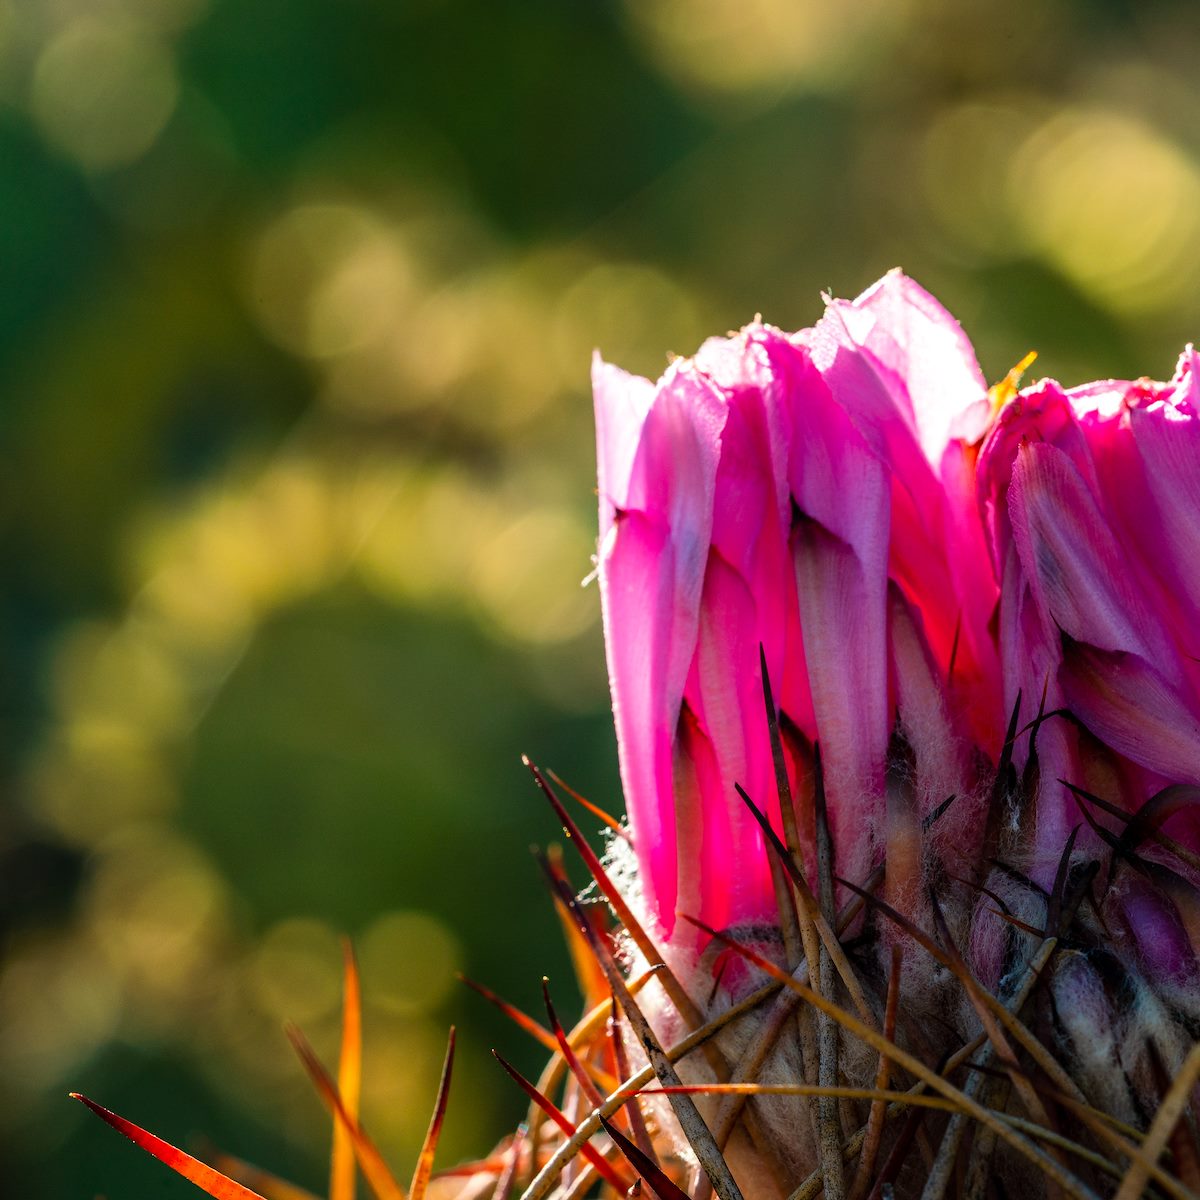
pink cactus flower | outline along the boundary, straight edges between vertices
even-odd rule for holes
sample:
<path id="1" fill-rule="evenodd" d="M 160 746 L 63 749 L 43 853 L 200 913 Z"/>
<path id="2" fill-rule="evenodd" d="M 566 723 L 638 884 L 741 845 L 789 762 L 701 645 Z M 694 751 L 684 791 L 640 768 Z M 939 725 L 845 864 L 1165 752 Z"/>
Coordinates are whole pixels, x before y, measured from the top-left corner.
<path id="1" fill-rule="evenodd" d="M 1017 688 L 1036 699 L 1046 685 L 1048 707 L 1067 707 L 1090 735 L 1120 757 L 1124 770 L 1134 766 L 1163 782 L 1200 783 L 1200 665 L 1196 629 L 1200 600 L 1200 423 L 1195 406 L 1200 394 L 1195 350 L 1187 349 L 1170 384 L 1104 382 L 1066 391 L 1048 379 L 1025 391 L 1001 413 L 980 454 L 979 491 L 996 572 L 1002 588 L 1000 643 L 1005 653 L 1006 704 L 1014 703 Z M 1054 859 L 1079 811 L 1064 788 L 1044 786 L 1039 806 L 1039 841 Z M 1057 775 L 1086 782 L 1075 730 L 1060 722 L 1054 746 Z M 1045 725 L 1038 749 L 1049 752 L 1051 725 Z"/>
<path id="2" fill-rule="evenodd" d="M 1200 497 L 1200 359 L 1189 347 L 1170 383 L 1096 383 L 1067 391 L 1051 381 L 989 392 L 960 326 L 915 282 L 892 272 L 854 301 L 831 301 L 816 327 L 790 335 L 757 323 L 674 364 L 655 385 L 597 361 L 594 379 L 599 444 L 600 586 L 623 787 L 637 859 L 636 901 L 649 929 L 688 968 L 702 944 L 684 914 L 763 946 L 784 922 L 763 837 L 734 787 L 738 784 L 783 834 L 758 650 L 770 676 L 806 873 L 815 877 L 814 748 L 819 744 L 836 875 L 860 884 L 883 865 L 879 897 L 928 930 L 935 908 L 983 986 L 1005 997 L 1028 966 L 1038 942 L 1067 920 L 1071 940 L 1047 974 L 1063 1042 L 1072 1045 L 1091 1092 L 1129 1121 L 1154 1101 L 1159 1064 L 1179 1064 L 1200 1008 Z M 950 1029 L 945 977 L 931 970 L 910 986 L 918 1019 Z M 1121 1056 L 1098 1054 L 1079 1022 L 1099 1006 Z M 887 973 L 879 956 L 865 968 L 879 989 Z M 967 1040 L 977 1027 L 968 1008 L 957 1034 Z M 877 920 L 877 946 L 899 935 Z"/>
<path id="3" fill-rule="evenodd" d="M 810 852 L 814 840 L 807 747 L 820 740 L 838 872 L 865 879 L 889 842 L 913 841 L 913 824 L 969 781 L 965 734 L 994 754 L 1004 733 L 998 655 L 987 626 L 997 597 L 974 504 L 971 444 L 987 427 L 987 388 L 961 328 L 929 294 L 896 271 L 853 302 L 832 301 L 821 324 L 792 337 L 758 323 L 729 338 L 711 340 L 653 384 L 598 361 L 594 373 L 599 449 L 600 583 L 622 775 L 647 914 L 661 935 L 675 938 L 677 910 L 721 926 L 776 920 L 776 903 L 759 832 L 733 790 L 738 783 L 780 822 L 757 650 L 763 648 L 799 798 L 797 820 Z M 888 811 L 885 784 L 889 742 L 898 730 L 912 747 L 920 785 L 916 811 Z M 963 803 L 944 832 L 970 841 L 970 803 Z"/>
<path id="4" fill-rule="evenodd" d="M 1040 706 L 1054 715 L 1013 745 L 1018 766 L 1037 753 L 1038 799 L 1027 820 L 1026 865 L 1031 878 L 1048 887 L 1070 830 L 1082 822 L 1076 849 L 1097 858 L 1106 851 L 1102 831 L 1121 832 L 1080 790 L 1132 814 L 1172 784 L 1141 833 L 1159 827 L 1193 854 L 1200 846 L 1196 785 L 1200 784 L 1200 523 L 1200 384 L 1197 353 L 1189 346 L 1170 383 L 1106 381 L 1068 390 L 1047 379 L 1021 393 L 1000 414 L 979 455 L 978 490 L 1000 593 L 999 624 L 1007 706 L 1023 696 L 1023 720 L 1031 720 Z M 1152 841 L 1136 846 L 1159 887 L 1126 873 L 1115 899 L 1144 970 L 1164 987 L 1197 982 L 1200 923 L 1189 921 L 1188 887 L 1171 888 L 1161 850 Z M 1162 892 L 1165 885 L 1183 909 Z"/>

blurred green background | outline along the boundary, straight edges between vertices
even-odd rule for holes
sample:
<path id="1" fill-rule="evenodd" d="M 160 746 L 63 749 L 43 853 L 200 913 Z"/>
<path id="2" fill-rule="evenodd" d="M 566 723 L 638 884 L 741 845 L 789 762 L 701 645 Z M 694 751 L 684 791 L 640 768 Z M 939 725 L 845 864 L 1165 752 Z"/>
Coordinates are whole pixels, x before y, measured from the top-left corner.
<path id="1" fill-rule="evenodd" d="M 822 288 L 850 296 L 898 263 L 936 292 L 969 328 L 991 379 L 1036 347 L 1039 371 L 1065 379 L 1170 374 L 1181 345 L 1200 331 L 1200 31 L 1194 3 L 930 0 L 275 0 L 0 0 L 0 531 L 0 754 L 0 1185 L 8 1196 L 195 1195 L 64 1098 L 75 1087 L 176 1141 L 198 1134 L 319 1190 L 325 1175 L 327 1125 L 279 1029 L 297 1019 L 329 1059 L 336 1043 L 340 931 L 359 943 L 367 988 L 366 1124 L 405 1173 L 426 1122 L 447 1023 L 463 1027 L 444 1161 L 488 1150 L 522 1106 L 486 1052 L 495 1043 L 529 1071 L 541 1055 L 453 979 L 463 969 L 534 1011 L 545 971 L 570 1012 L 575 1000 L 554 920 L 527 848 L 556 834 L 517 758 L 525 750 L 603 804 L 620 809 L 594 588 L 581 588 L 594 544 L 594 465 L 587 377 L 591 350 L 646 373 L 756 314 L 791 329 L 816 320 Z"/>

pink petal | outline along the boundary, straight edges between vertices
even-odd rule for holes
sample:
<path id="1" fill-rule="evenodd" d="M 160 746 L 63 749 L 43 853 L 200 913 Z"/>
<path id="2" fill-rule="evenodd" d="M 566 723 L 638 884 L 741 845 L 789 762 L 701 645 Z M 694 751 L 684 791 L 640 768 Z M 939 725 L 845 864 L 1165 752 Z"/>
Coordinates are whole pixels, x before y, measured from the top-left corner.
<path id="1" fill-rule="evenodd" d="M 666 670 L 679 606 L 674 591 L 674 550 L 667 527 L 632 511 L 612 526 L 600 553 L 600 581 L 607 658 L 624 796 L 641 868 L 648 912 L 657 915 L 664 930 L 671 929 L 676 901 L 675 813 L 672 798 L 672 744 L 678 701 Z"/>
<path id="2" fill-rule="evenodd" d="M 686 691 L 689 708 L 712 750 L 718 782 L 702 794 L 705 835 L 704 863 L 712 891 L 720 893 L 722 920 L 740 922 L 774 919 L 775 905 L 768 864 L 758 829 L 736 795 L 734 784 L 741 784 L 782 830 L 762 689 L 758 647 L 765 653 L 777 701 L 793 720 L 811 729 L 812 713 L 788 539 L 791 515 L 786 469 L 789 454 L 787 409 L 795 387 L 823 385 L 810 367 L 806 375 L 793 371 L 800 353 L 774 330 L 754 326 L 734 338 L 709 341 L 697 356 L 695 366 L 720 388 L 728 406 L 716 482 L 712 544 L 705 581 L 696 654 Z M 717 897 L 706 895 L 706 911 L 716 912 Z"/>
<path id="3" fill-rule="evenodd" d="M 856 421 L 878 450 L 879 446 L 869 429 L 891 442 L 889 431 L 898 417 L 911 433 L 928 463 L 936 470 L 948 445 L 955 440 L 974 441 L 984 433 L 989 417 L 987 389 L 970 344 L 958 323 L 929 293 L 899 271 L 892 271 L 852 302 L 833 301 L 813 334 L 813 357 L 837 394 L 846 386 L 859 394 L 854 410 Z"/>
<path id="4" fill-rule="evenodd" d="M 812 710 L 803 669 L 803 654 L 787 540 L 790 514 L 787 468 L 790 451 L 785 390 L 804 386 L 804 378 L 793 378 L 784 355 L 795 359 L 799 353 L 776 331 L 754 326 L 735 338 L 706 343 L 696 361 L 727 398 L 728 414 L 722 437 L 721 462 L 717 477 L 712 543 L 719 555 L 742 576 L 754 599 L 757 641 L 751 644 L 753 668 L 757 668 L 757 642 L 764 646 L 776 696 L 802 724 Z M 807 383 L 819 386 L 819 380 L 811 371 Z"/>
<path id="5" fill-rule="evenodd" d="M 1047 626 L 1057 626 L 1074 639 L 1102 649 L 1131 651 L 1158 663 L 1167 672 L 1175 675 L 1176 656 L 1162 627 L 1130 580 L 1129 563 L 1082 476 L 1066 454 L 1054 446 L 1040 442 L 1019 448 L 1008 496 L 1013 535 L 1022 565 Z"/>
<path id="6" fill-rule="evenodd" d="M 889 589 L 889 617 L 888 636 L 892 684 L 899 727 L 914 756 L 914 788 L 917 793 L 917 816 L 922 820 L 951 795 L 958 797 L 931 831 L 931 838 L 970 871 L 970 854 L 982 831 L 978 814 L 967 789 L 962 742 L 947 712 L 945 685 L 924 637 L 919 616 L 894 584 Z M 889 848 L 887 861 L 893 861 L 894 855 Z"/>
<path id="7" fill-rule="evenodd" d="M 623 785 L 640 861 L 648 907 L 668 933 L 674 922 L 677 881 L 674 798 L 672 794 L 673 742 L 698 625 L 700 600 L 712 525 L 712 510 L 724 407 L 721 396 L 703 379 L 685 368 L 670 370 L 656 391 L 631 454 L 632 433 L 615 429 L 601 435 L 601 459 L 610 501 L 618 500 L 599 550 L 599 571 L 607 653 Z M 644 393 L 634 384 L 634 400 L 605 373 L 596 400 L 602 421 L 636 423 Z"/>
<path id="8" fill-rule="evenodd" d="M 792 540 L 798 599 L 818 736 L 825 764 L 829 817 L 840 872 L 851 878 L 863 878 L 873 865 L 875 841 L 881 830 L 883 769 L 888 737 L 886 612 L 889 494 L 884 468 L 830 397 L 814 390 L 793 412 L 797 451 L 791 464 L 791 489 L 798 512 L 793 521 Z"/>
<path id="9" fill-rule="evenodd" d="M 883 766 L 887 743 L 886 661 L 883 563 L 864 564 L 851 546 L 813 520 L 798 520 L 793 537 L 797 584 L 818 733 L 823 756 L 830 825 L 840 873 L 854 880 L 864 879 L 872 867 L 882 823 Z"/>
<path id="10" fill-rule="evenodd" d="M 1101 740 L 1127 758 L 1174 782 L 1200 783 L 1200 722 L 1195 707 L 1148 662 L 1135 653 L 1109 651 L 1069 641 L 1064 647 L 1064 662 L 1059 674 L 1065 700 L 1074 715 Z"/>
<path id="11" fill-rule="evenodd" d="M 1004 657 L 1004 705 L 1010 715 L 1019 701 L 1018 730 L 1028 725 L 1040 710 L 1053 713 L 1065 706 L 1057 676 L 1061 663 L 1061 637 L 1056 629 L 1047 626 L 1035 601 L 1011 538 L 1002 574 L 998 634 Z M 1084 782 L 1076 727 L 1063 718 L 1052 718 L 1042 725 L 1035 736 L 1040 780 L 1032 814 L 1033 828 L 1028 848 L 1028 873 L 1040 886 L 1051 887 L 1062 850 L 1080 818 L 1075 799 L 1061 781 Z M 1033 741 L 1032 732 L 1018 738 L 1012 754 L 1019 770 L 1025 769 Z M 1080 830 L 1076 844 L 1080 851 L 1098 852 L 1101 840 L 1086 826 Z"/>
<path id="12" fill-rule="evenodd" d="M 1068 397 L 1056 382 L 1045 380 L 1021 393 L 1002 410 L 980 449 L 977 470 L 977 499 L 997 576 L 1001 576 L 1012 530 L 1008 518 L 1008 496 L 1013 472 L 1021 445 L 1030 442 L 1048 441 L 1067 454 L 1094 491 L 1098 490 L 1088 448 Z"/>
<path id="13" fill-rule="evenodd" d="M 963 728 L 986 754 L 997 757 L 1007 714 L 999 700 L 1002 693 L 1001 664 L 992 624 L 999 595 L 988 555 L 985 533 L 975 501 L 974 453 L 961 444 L 948 448 L 942 463 L 944 507 L 940 555 L 934 558 L 914 534 L 914 522 L 902 523 L 893 512 L 892 574 L 921 612 L 926 639 L 940 672 L 949 676 L 950 699 Z"/>
<path id="14" fill-rule="evenodd" d="M 1004 721 L 993 702 L 999 691 L 999 661 L 988 627 L 996 599 L 995 583 L 987 564 L 984 538 L 974 498 L 973 455 L 965 444 L 981 436 L 991 413 L 986 387 L 970 346 L 957 323 L 927 292 L 898 272 L 892 272 L 853 302 L 834 301 L 809 337 L 814 359 L 836 398 L 872 448 L 887 464 L 892 479 L 890 573 L 922 615 L 927 641 L 943 672 L 948 672 L 952 655 L 961 685 L 960 704 L 970 730 L 987 750 L 998 751 L 996 730 Z"/>
<path id="15" fill-rule="evenodd" d="M 699 773 L 702 839 L 699 856 L 690 860 L 687 869 L 703 875 L 701 915 L 716 926 L 771 918 L 776 913 L 768 862 L 759 830 L 733 789 L 739 782 L 764 810 L 779 812 L 759 668 L 757 598 L 740 575 L 713 550 L 706 576 L 695 662 L 687 690 L 689 708 L 712 750 L 712 770 Z"/>
<path id="16" fill-rule="evenodd" d="M 655 394 L 655 388 L 648 380 L 635 376 L 602 361 L 597 353 L 593 360 L 592 379 L 597 440 L 597 472 L 600 503 L 600 540 L 606 536 L 616 513 L 630 508 L 630 477 L 642 436 L 644 424 Z"/>
<path id="17" fill-rule="evenodd" d="M 1147 556 L 1155 563 L 1171 597 L 1183 611 L 1176 619 L 1176 632 L 1185 653 L 1197 658 L 1198 642 L 1194 624 L 1200 615 L 1200 514 L 1200 419 L 1190 405 L 1177 406 L 1164 401 L 1131 410 L 1129 422 L 1147 486 L 1155 504 L 1157 520 L 1139 529 Z"/>
<path id="18" fill-rule="evenodd" d="M 685 703 L 680 718 L 675 746 L 673 781 L 677 837 L 676 848 L 680 865 L 677 912 L 698 917 L 719 930 L 727 927 L 734 921 L 730 901 L 730 878 L 738 874 L 743 864 L 724 850 L 728 840 L 730 805 L 716 752 L 691 707 Z M 689 925 L 675 927 L 676 935 L 688 936 Z M 668 934 L 672 929 L 671 921 L 663 921 Z"/>

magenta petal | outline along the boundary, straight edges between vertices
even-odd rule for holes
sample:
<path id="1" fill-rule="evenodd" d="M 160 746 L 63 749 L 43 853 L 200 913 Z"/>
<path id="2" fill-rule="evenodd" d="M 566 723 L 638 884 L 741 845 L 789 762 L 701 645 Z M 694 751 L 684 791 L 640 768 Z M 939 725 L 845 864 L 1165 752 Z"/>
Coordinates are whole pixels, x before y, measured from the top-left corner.
<path id="1" fill-rule="evenodd" d="M 699 918 L 716 928 L 725 928 L 731 923 L 730 883 L 742 867 L 738 859 L 723 850 L 728 840 L 730 805 L 715 749 L 689 705 L 684 704 L 679 722 L 674 763 L 674 787 L 678 861 L 680 866 L 676 911 Z M 672 928 L 671 920 L 663 921 L 668 933 Z"/>
<path id="2" fill-rule="evenodd" d="M 747 789 L 781 830 L 759 662 L 760 645 L 765 655 L 777 701 L 793 720 L 812 727 L 811 705 L 789 545 L 790 503 L 787 476 L 789 420 L 785 399 L 804 405 L 805 387 L 824 389 L 816 373 L 799 361 L 801 354 L 775 331 L 754 326 L 737 337 L 706 342 L 695 363 L 720 390 L 728 402 L 715 493 L 712 541 L 704 587 L 696 654 L 686 690 L 688 705 L 711 748 L 721 787 L 703 793 L 704 841 L 699 859 L 721 900 L 723 920 L 738 922 L 771 920 L 775 907 L 768 866 L 757 827 L 735 794 L 735 783 Z"/>
<path id="3" fill-rule="evenodd" d="M 1024 729 L 1035 717 L 1042 705 L 1045 712 L 1057 712 L 1064 704 L 1058 677 L 1062 652 L 1061 634 L 1053 625 L 1047 626 L 1034 599 L 1015 547 L 1010 538 L 1001 576 L 1001 603 L 998 615 L 998 634 L 1004 657 L 1004 710 L 1010 714 L 1020 701 L 1017 729 Z M 1032 816 L 1034 827 L 1029 846 L 1029 874 L 1040 886 L 1051 887 L 1063 846 L 1080 819 L 1076 801 L 1060 779 L 1078 783 L 1083 779 L 1078 750 L 1078 732 L 1073 724 L 1061 718 L 1051 718 L 1041 726 L 1036 738 L 1040 785 Z M 1033 744 L 1032 731 L 1019 736 L 1012 753 L 1018 768 L 1024 770 Z M 1100 839 L 1086 826 L 1078 833 L 1077 849 L 1097 851 Z"/>
<path id="4" fill-rule="evenodd" d="M 792 497 L 797 510 L 791 528 L 797 595 L 818 738 L 825 763 L 830 822 L 840 871 L 851 878 L 863 878 L 873 863 L 875 841 L 881 831 L 883 765 L 888 738 L 886 608 L 889 513 L 889 489 L 883 466 L 858 434 L 846 414 L 821 387 L 813 387 L 793 409 L 794 451 L 790 469 Z"/>
<path id="5" fill-rule="evenodd" d="M 924 637 L 919 616 L 894 584 L 889 590 L 889 615 L 888 636 L 892 682 L 899 727 L 913 752 L 915 777 L 911 784 L 917 792 L 919 816 L 923 819 L 952 794 L 959 798 L 931 830 L 933 839 L 966 864 L 980 830 L 978 816 L 967 792 L 962 743 L 950 720 L 943 683 Z"/>
<path id="6" fill-rule="evenodd" d="M 948 449 L 942 460 L 942 505 L 940 522 L 935 524 L 928 513 L 923 520 L 914 517 L 904 502 L 907 492 L 893 484 L 891 574 L 915 612 L 920 613 L 924 636 L 940 675 L 947 679 L 951 703 L 963 732 L 969 733 L 979 747 L 994 758 L 998 753 L 1006 715 L 1001 704 L 1002 685 L 999 655 L 992 625 L 998 593 L 988 554 L 985 535 L 975 502 L 974 455 L 967 447 L 957 443 Z"/>
<path id="7" fill-rule="evenodd" d="M 814 520 L 799 517 L 792 535 L 798 593 L 818 733 L 824 764 L 829 817 L 839 872 L 852 879 L 864 879 L 874 863 L 876 841 L 882 831 L 883 765 L 887 742 L 887 663 L 886 659 L 883 562 L 860 559 L 853 547 Z"/>
<path id="8" fill-rule="evenodd" d="M 1128 561 L 1083 479 L 1065 453 L 1043 442 L 1020 448 L 1009 489 L 1009 512 L 1020 561 L 1048 627 L 1057 626 L 1072 638 L 1101 649 L 1131 651 L 1157 663 L 1171 673 L 1177 658 L 1158 620 L 1150 612 L 1131 580 Z"/>
<path id="9" fill-rule="evenodd" d="M 741 784 L 765 810 L 778 812 L 770 747 L 758 660 L 759 633 L 755 596 L 742 577 L 713 550 L 706 578 L 695 662 L 687 688 L 689 707 L 712 749 L 713 773 L 699 775 L 701 810 L 699 814 L 703 836 L 698 855 L 688 860 L 693 871 L 698 863 L 705 882 L 701 913 L 719 927 L 732 922 L 760 921 L 773 915 L 775 907 L 767 860 L 757 826 L 737 796 L 734 785 Z"/>
<path id="10" fill-rule="evenodd" d="M 677 882 L 674 801 L 672 791 L 674 736 L 696 635 L 704 573 L 712 527 L 712 509 L 724 407 L 719 395 L 702 379 L 684 370 L 673 370 L 661 382 L 647 412 L 640 412 L 644 394 L 635 384 L 633 401 L 627 396 L 628 380 L 605 374 L 596 404 L 615 427 L 602 436 L 601 460 L 607 486 L 615 489 L 613 515 L 599 549 L 599 571 L 607 653 L 624 792 L 641 866 L 648 907 L 668 932 L 674 923 Z M 640 436 L 632 453 L 633 433 L 615 428 L 622 420 L 635 426 L 640 419 Z"/>
<path id="11" fill-rule="evenodd" d="M 1067 455 L 1094 492 L 1097 488 L 1087 445 L 1067 395 L 1056 382 L 1045 380 L 1022 392 L 1002 410 L 980 449 L 976 474 L 977 499 L 997 576 L 1001 576 L 1011 534 L 1008 512 L 1008 497 L 1013 472 L 1023 445 L 1043 441 L 1052 444 Z"/>
<path id="12" fill-rule="evenodd" d="M 601 549 L 600 578 L 607 656 L 623 786 L 629 818 L 639 856 L 648 911 L 657 914 L 666 931 L 672 926 L 677 890 L 674 806 L 672 802 L 672 744 L 678 700 L 669 684 L 666 667 L 676 606 L 671 569 L 674 553 L 667 528 L 638 513 L 629 513 L 613 525 Z"/>
<path id="13" fill-rule="evenodd" d="M 1193 707 L 1150 664 L 1136 654 L 1107 651 L 1068 641 L 1064 648 L 1064 660 L 1059 675 L 1066 703 L 1074 715 L 1106 744 L 1133 761 L 1175 782 L 1200 783 L 1200 722 Z"/>
<path id="14" fill-rule="evenodd" d="M 1128 416 L 1147 484 L 1156 504 L 1158 520 L 1151 526 L 1138 529 L 1147 555 L 1157 565 L 1164 582 L 1178 593 L 1185 606 L 1189 627 L 1200 613 L 1200 480 L 1200 418 L 1186 406 L 1181 408 L 1161 401 L 1146 407 L 1132 410 Z M 1179 630 L 1185 644 L 1194 643 L 1196 635 L 1191 628 Z"/>
<path id="15" fill-rule="evenodd" d="M 991 415 L 986 387 L 970 345 L 956 321 L 927 292 L 899 272 L 892 272 L 853 302 L 831 301 L 824 318 L 807 338 L 815 361 L 837 401 L 885 465 L 891 480 L 890 574 L 922 615 L 926 639 L 943 674 L 949 672 L 952 655 L 960 688 L 955 702 L 970 730 L 985 749 L 998 753 L 997 729 L 1005 719 L 996 704 L 1000 688 L 998 655 L 988 627 L 996 599 L 995 582 L 988 568 L 983 531 L 974 498 L 973 454 L 966 445 L 981 436 Z"/>
<path id="16" fill-rule="evenodd" d="M 600 538 L 605 539 L 616 512 L 630 508 L 630 477 L 641 440 L 644 424 L 655 394 L 655 386 L 645 379 L 628 373 L 602 361 L 598 354 L 593 359 L 592 379 L 597 437 L 597 473 L 600 504 Z"/>
<path id="17" fill-rule="evenodd" d="M 769 345 L 781 346 L 794 358 L 797 353 L 777 332 L 755 327 L 736 338 L 706 344 L 696 361 L 722 389 L 728 400 L 714 504 L 712 547 L 741 577 L 752 594 L 755 630 L 746 664 L 757 666 L 758 644 L 763 645 L 777 696 L 784 703 L 800 701 L 801 715 L 810 709 L 806 696 L 796 697 L 796 675 L 802 668 L 802 650 L 787 543 L 790 509 L 787 475 L 789 426 L 781 393 L 792 386 L 785 363 L 778 366 L 769 354 Z M 811 382 L 820 387 L 819 379 L 810 371 Z"/>
<path id="18" fill-rule="evenodd" d="M 886 431 L 898 418 L 911 433 L 928 463 L 937 468 L 951 440 L 973 441 L 982 436 L 989 419 L 987 388 L 970 343 L 956 320 L 929 293 L 899 271 L 892 271 L 852 302 L 834 300 L 813 333 L 813 357 L 837 394 L 849 387 L 859 393 L 853 409 L 857 423 L 878 450 L 877 436 L 892 442 Z"/>

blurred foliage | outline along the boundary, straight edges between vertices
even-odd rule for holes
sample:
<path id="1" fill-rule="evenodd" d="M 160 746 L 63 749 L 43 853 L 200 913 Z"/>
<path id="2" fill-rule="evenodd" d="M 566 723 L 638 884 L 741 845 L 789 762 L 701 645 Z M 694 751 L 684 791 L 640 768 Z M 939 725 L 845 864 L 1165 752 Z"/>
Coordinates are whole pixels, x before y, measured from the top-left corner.
<path id="1" fill-rule="evenodd" d="M 779 0 L 0 0 L 0 424 L 5 466 L 0 491 L 0 762 L 0 1155 L 7 1194 L 191 1196 L 62 1098 L 74 1086 L 179 1142 L 197 1133 L 318 1188 L 324 1175 L 325 1123 L 279 1031 L 288 1016 L 333 1054 L 341 931 L 359 942 L 367 987 L 366 1121 L 395 1162 L 409 1163 L 426 1119 L 448 1021 L 465 1031 L 445 1144 L 448 1157 L 486 1150 L 521 1106 L 485 1052 L 491 1041 L 531 1070 L 540 1055 L 453 980 L 462 969 L 533 1010 L 543 971 L 567 988 L 568 963 L 526 847 L 556 835 L 516 757 L 525 750 L 604 804 L 620 809 L 594 589 L 587 588 L 595 504 L 587 375 L 592 348 L 643 373 L 756 314 L 791 329 L 815 320 L 822 288 L 847 296 L 901 263 L 964 320 L 993 379 L 1035 347 L 1041 370 L 1064 379 L 1167 374 L 1200 320 L 1200 28 L 1189 2 L 869 0 L 850 6 Z"/>

